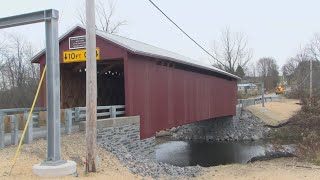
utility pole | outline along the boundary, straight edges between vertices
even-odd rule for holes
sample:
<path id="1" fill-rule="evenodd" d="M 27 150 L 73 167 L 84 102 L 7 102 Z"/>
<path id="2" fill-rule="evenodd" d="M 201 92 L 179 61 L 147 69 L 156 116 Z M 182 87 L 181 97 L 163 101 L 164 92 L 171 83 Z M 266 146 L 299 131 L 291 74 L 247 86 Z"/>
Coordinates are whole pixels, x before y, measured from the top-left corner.
<path id="1" fill-rule="evenodd" d="M 312 100 L 313 92 L 312 87 L 313 89 L 312 84 L 312 72 L 313 74 L 312 70 L 313 72 L 312 68 L 313 70 L 312 65 L 313 67 L 312 63 L 312 59 L 310 59 L 310 107 L 312 104 Z"/>
<path id="2" fill-rule="evenodd" d="M 97 109 L 97 81 L 96 58 L 96 44 L 95 9 L 95 0 L 86 0 L 86 154 L 86 172 L 96 172 L 96 121 L 97 115 L 96 117 Z"/>
<path id="3" fill-rule="evenodd" d="M 262 81 L 261 84 L 261 95 L 262 107 L 265 107 L 264 102 L 264 81 Z"/>

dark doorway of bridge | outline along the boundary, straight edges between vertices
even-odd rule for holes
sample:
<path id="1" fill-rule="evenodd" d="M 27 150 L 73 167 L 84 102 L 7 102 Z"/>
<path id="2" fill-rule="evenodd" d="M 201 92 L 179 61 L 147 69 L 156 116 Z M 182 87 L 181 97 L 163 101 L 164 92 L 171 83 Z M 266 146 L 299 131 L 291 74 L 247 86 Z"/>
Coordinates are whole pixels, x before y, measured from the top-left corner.
<path id="1" fill-rule="evenodd" d="M 98 60 L 97 63 L 97 102 L 97 106 L 120 105 L 125 105 L 124 86 L 124 72 L 123 61 L 119 60 Z M 62 108 L 83 107 L 86 105 L 86 66 L 84 61 L 80 63 L 75 63 L 61 64 L 61 98 Z"/>
<path id="2" fill-rule="evenodd" d="M 194 166 L 199 165 L 203 167 L 208 167 L 212 166 L 229 164 L 238 163 L 247 163 L 251 158 L 260 156 L 264 155 L 266 149 L 263 141 L 259 141 L 253 142 L 254 141 L 230 142 L 203 142 L 181 141 L 172 141 L 168 139 L 164 138 L 157 138 L 156 157 L 158 161 L 181 167 L 188 166 Z"/>

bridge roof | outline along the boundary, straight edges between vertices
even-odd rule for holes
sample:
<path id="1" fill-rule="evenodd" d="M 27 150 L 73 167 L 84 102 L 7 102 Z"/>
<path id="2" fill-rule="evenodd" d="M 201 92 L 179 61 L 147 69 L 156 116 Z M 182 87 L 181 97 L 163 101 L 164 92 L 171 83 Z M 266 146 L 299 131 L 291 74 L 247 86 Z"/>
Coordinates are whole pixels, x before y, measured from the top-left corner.
<path id="1" fill-rule="evenodd" d="M 145 56 L 162 59 L 171 61 L 203 69 L 211 71 L 231 77 L 236 79 L 240 79 L 239 77 L 212 66 L 209 62 L 207 63 L 189 58 L 185 56 L 148 44 L 131 39 L 125 37 L 104 32 L 104 31 L 97 30 L 95 34 L 122 47 L 134 54 Z M 85 29 L 85 27 L 81 25 L 76 25 L 67 32 L 60 37 L 59 42 L 66 38 L 70 34 L 79 28 Z M 45 53 L 45 48 L 31 59 L 32 63 L 36 63 L 39 61 L 39 57 Z"/>

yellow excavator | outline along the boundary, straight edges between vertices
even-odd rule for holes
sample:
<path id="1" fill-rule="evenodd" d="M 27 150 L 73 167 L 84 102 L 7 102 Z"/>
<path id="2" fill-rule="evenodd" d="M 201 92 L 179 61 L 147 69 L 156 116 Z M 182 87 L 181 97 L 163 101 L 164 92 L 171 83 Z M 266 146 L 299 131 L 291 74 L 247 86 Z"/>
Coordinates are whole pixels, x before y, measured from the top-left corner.
<path id="1" fill-rule="evenodd" d="M 281 94 L 285 93 L 284 92 L 284 87 L 281 85 L 279 85 L 278 87 L 277 85 L 276 92 L 275 91 L 276 95 Z"/>

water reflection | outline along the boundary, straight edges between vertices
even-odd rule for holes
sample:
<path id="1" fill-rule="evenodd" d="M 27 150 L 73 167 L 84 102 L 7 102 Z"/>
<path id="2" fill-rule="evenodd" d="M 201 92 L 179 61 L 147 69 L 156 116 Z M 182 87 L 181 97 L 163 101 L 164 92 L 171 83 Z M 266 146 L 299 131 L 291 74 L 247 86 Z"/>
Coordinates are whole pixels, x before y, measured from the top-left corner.
<path id="1" fill-rule="evenodd" d="M 158 161 L 178 166 L 193 166 L 198 165 L 206 167 L 211 166 L 226 164 L 235 163 L 245 163 L 251 159 L 252 157 L 264 155 L 265 153 L 265 149 L 262 142 L 215 142 L 211 143 L 203 142 L 173 141 L 169 141 L 165 139 L 159 139 L 156 148 L 156 157 Z"/>

